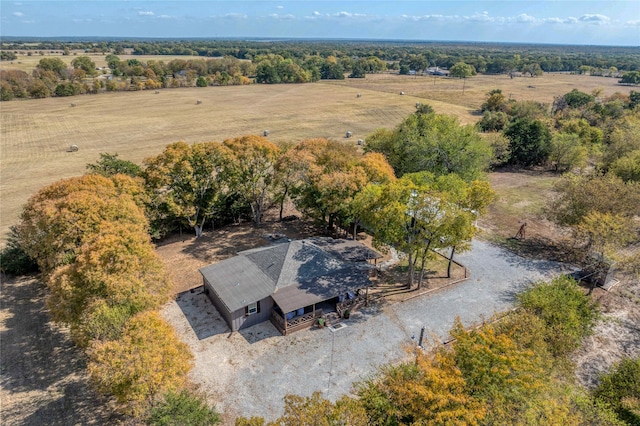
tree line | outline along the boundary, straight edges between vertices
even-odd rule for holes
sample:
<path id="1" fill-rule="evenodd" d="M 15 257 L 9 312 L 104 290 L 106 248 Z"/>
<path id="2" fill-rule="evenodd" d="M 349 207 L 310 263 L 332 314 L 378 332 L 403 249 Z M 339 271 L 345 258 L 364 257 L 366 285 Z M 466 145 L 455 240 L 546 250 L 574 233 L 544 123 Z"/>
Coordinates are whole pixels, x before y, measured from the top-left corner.
<path id="1" fill-rule="evenodd" d="M 0 72 L 0 100 L 4 101 L 16 98 L 41 98 L 51 96 L 67 96 L 105 91 L 156 89 L 166 87 L 183 87 L 259 83 L 273 84 L 314 82 L 323 79 L 363 78 L 368 74 L 392 70 L 404 75 L 410 72 L 423 73 L 429 66 L 450 69 L 452 76 L 465 77 L 478 73 L 489 74 L 511 74 L 519 72 L 533 76 L 548 72 L 570 72 L 619 77 L 621 84 L 637 85 L 640 81 L 640 56 L 630 48 L 612 48 L 586 47 L 567 49 L 560 46 L 546 46 L 473 44 L 362 42 L 304 42 L 186 41 L 108 42 L 104 41 L 99 43 L 37 44 L 20 45 L 0 43 L 0 47 L 10 49 L 19 45 L 30 54 L 37 46 L 41 55 L 51 46 L 64 47 L 63 54 L 69 54 L 69 48 L 82 48 L 87 53 L 104 53 L 111 72 L 109 79 L 96 78 L 95 65 L 88 55 L 73 59 L 71 69 L 58 57 L 43 58 L 32 75 L 20 70 L 4 70 Z M 202 60 L 173 60 L 167 63 L 160 60 L 141 61 L 136 59 L 121 61 L 118 56 L 126 53 L 125 48 L 139 55 L 190 55 L 203 56 Z M 2 50 L 2 60 L 14 60 L 18 51 Z"/>
<path id="2" fill-rule="evenodd" d="M 640 56 L 635 47 L 597 46 L 577 46 L 487 43 L 393 41 L 307 40 L 303 41 L 287 40 L 265 40 L 261 41 L 239 40 L 94 40 L 79 41 L 59 40 L 24 40 L 3 38 L 0 49 L 13 52 L 26 51 L 56 51 L 83 50 L 88 53 L 114 53 L 119 55 L 128 50 L 137 55 L 191 55 L 207 57 L 233 56 L 238 59 L 252 60 L 259 55 L 275 54 L 287 59 L 291 58 L 303 59 L 307 56 L 364 58 L 374 56 L 384 61 L 399 61 L 411 55 L 420 55 L 432 66 L 447 68 L 460 61 L 473 65 L 480 73 L 499 73 L 518 65 L 518 61 L 535 62 L 546 72 L 578 72 L 582 66 L 606 70 L 612 67 L 626 71 L 640 71 Z"/>

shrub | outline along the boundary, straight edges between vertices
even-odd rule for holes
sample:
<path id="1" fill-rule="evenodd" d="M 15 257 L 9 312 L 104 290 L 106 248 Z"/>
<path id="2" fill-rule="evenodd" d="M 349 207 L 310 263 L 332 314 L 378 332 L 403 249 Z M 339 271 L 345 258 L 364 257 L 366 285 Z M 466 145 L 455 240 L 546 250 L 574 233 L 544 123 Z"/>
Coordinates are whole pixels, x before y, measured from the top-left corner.
<path id="1" fill-rule="evenodd" d="M 600 384 L 594 393 L 596 399 L 602 401 L 613 409 L 621 419 L 627 422 L 631 425 L 636 425 L 640 424 L 640 357 L 624 359 L 619 363 L 613 367 L 612 371 L 602 376 Z"/>
<path id="2" fill-rule="evenodd" d="M 599 316 L 597 305 L 588 297 L 572 278 L 564 276 L 560 276 L 547 283 L 539 284 L 533 288 L 519 295 L 518 298 L 523 308 L 542 319 L 546 324 L 547 328 L 545 340 L 549 347 L 550 352 L 557 357 L 566 355 L 578 347 L 584 337 L 590 334 Z"/>
<path id="3" fill-rule="evenodd" d="M 11 232 L 8 238 L 7 244 L 0 252 L 0 269 L 3 273 L 16 276 L 28 274 L 29 273 L 38 271 L 37 263 L 27 255 L 20 245 L 15 227 L 11 227 Z"/>
<path id="4" fill-rule="evenodd" d="M 221 420 L 219 414 L 208 406 L 204 398 L 186 390 L 180 392 L 170 391 L 165 395 L 163 400 L 154 404 L 146 421 L 147 424 L 158 426 L 179 426 L 183 425 L 198 426 L 206 426 L 219 424 Z"/>

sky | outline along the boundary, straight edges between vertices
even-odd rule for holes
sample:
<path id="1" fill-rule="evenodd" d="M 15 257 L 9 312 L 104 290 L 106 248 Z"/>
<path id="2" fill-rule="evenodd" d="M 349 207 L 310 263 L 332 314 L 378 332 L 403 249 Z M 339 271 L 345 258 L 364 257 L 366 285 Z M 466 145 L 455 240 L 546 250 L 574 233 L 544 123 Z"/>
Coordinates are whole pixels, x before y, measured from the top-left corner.
<path id="1" fill-rule="evenodd" d="M 632 46 L 640 46 L 640 0 L 611 1 L 491 0 L 461 1 L 457 0 L 421 1 L 410 0 L 326 1 L 301 0 L 293 1 L 258 0 L 254 1 L 120 1 L 100 0 L 64 1 L 0 0 L 0 36 L 75 37 L 207 38 L 314 38 L 398 40 L 499 42 Z"/>

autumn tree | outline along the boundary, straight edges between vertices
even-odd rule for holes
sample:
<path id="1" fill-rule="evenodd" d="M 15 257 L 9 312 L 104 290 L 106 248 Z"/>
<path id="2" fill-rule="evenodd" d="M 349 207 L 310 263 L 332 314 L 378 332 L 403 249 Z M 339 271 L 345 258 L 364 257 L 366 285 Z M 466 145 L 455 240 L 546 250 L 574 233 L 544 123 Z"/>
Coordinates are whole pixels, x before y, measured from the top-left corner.
<path id="1" fill-rule="evenodd" d="M 173 328 L 155 310 L 138 314 L 129 320 L 120 339 L 108 341 L 95 341 L 88 350 L 89 360 L 88 369 L 92 381 L 100 391 L 113 394 L 118 402 L 124 405 L 126 412 L 135 415 L 140 415 L 148 409 L 156 397 L 172 390 L 178 390 L 185 384 L 186 375 L 192 366 L 192 356 L 186 344 L 179 341 Z"/>
<path id="2" fill-rule="evenodd" d="M 198 143 L 191 145 L 181 142 L 177 142 L 166 147 L 160 155 L 145 160 L 145 169 L 143 175 L 150 195 L 153 208 L 160 214 L 164 213 L 170 216 L 185 220 L 194 229 L 196 237 L 202 236 L 203 228 L 206 221 L 214 217 L 216 203 L 228 188 L 226 179 L 230 153 L 228 148 L 217 142 Z"/>
<path id="3" fill-rule="evenodd" d="M 229 185 L 236 191 L 244 196 L 251 206 L 254 223 L 260 225 L 262 221 L 262 216 L 269 203 L 273 198 L 275 183 L 275 166 L 279 153 L 278 147 L 262 136 L 246 136 L 225 140 L 223 144 L 230 150 L 228 166 Z"/>
<path id="4" fill-rule="evenodd" d="M 372 179 L 381 178 L 382 174 L 391 172 L 388 167 L 375 165 L 381 158 L 365 158 L 352 146 L 320 138 L 303 141 L 297 145 L 294 150 L 305 171 L 301 184 L 297 186 L 292 196 L 295 204 L 302 211 L 319 222 L 325 224 L 326 229 L 332 229 L 334 224 L 353 218 L 351 203 L 356 194 Z"/>
<path id="5" fill-rule="evenodd" d="M 71 326 L 71 333 L 77 343 L 85 347 L 92 340 L 118 337 L 127 319 L 139 312 L 158 308 L 168 300 L 172 287 L 163 263 L 155 252 L 145 228 L 141 227 L 136 228 L 119 222 L 109 222 L 105 221 L 96 233 L 86 238 L 73 263 L 57 269 L 48 282 L 49 294 L 47 298 L 47 305 L 55 320 Z"/>
<path id="6" fill-rule="evenodd" d="M 44 188 L 30 198 L 24 207 L 17 230 L 21 246 L 28 255 L 37 262 L 42 272 L 48 277 L 57 267 L 73 263 L 87 238 L 92 237 L 97 233 L 104 222 L 118 221 L 122 226 L 146 230 L 147 221 L 135 199 L 141 188 L 139 184 L 130 178 L 122 176 L 111 179 L 98 175 L 87 175 L 80 177 L 62 180 Z"/>
<path id="7" fill-rule="evenodd" d="M 486 407 L 476 398 L 467 391 L 466 383 L 460 370 L 456 365 L 452 353 L 440 348 L 428 353 L 416 351 L 414 363 L 403 363 L 399 365 L 384 367 L 377 377 L 365 381 L 357 386 L 358 395 L 371 420 L 371 424 L 381 425 L 398 424 L 481 425 L 486 413 Z"/>

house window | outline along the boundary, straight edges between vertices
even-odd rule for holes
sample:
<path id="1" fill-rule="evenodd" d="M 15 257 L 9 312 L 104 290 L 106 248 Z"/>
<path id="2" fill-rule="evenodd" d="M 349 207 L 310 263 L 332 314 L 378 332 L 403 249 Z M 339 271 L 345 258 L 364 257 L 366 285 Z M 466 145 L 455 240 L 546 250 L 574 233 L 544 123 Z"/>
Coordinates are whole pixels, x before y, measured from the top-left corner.
<path id="1" fill-rule="evenodd" d="M 260 312 L 260 301 L 253 303 L 245 307 L 245 316 L 256 314 Z"/>

